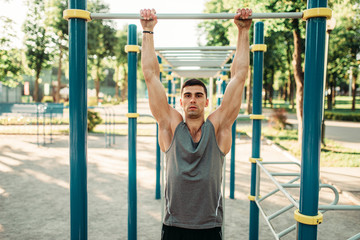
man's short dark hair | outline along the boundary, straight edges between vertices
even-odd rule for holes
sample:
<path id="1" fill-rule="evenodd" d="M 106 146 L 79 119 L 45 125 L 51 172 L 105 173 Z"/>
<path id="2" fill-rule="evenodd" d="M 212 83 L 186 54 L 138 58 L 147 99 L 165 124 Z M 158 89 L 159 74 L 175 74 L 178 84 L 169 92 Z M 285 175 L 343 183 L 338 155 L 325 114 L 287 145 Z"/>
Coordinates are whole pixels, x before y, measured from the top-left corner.
<path id="1" fill-rule="evenodd" d="M 181 94 L 183 93 L 183 89 L 187 86 L 202 86 L 204 89 L 205 95 L 207 99 L 207 89 L 204 83 L 201 81 L 197 79 L 190 79 L 186 81 L 185 81 L 181 89 Z"/>

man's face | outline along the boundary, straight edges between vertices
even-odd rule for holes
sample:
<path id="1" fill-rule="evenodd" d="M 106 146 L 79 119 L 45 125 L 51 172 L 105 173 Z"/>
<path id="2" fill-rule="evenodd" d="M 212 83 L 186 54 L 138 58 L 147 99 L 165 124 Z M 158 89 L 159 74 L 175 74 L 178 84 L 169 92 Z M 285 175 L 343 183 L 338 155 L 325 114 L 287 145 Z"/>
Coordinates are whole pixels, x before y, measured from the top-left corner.
<path id="1" fill-rule="evenodd" d="M 197 118 L 203 116 L 204 116 L 204 110 L 208 105 L 208 99 L 206 99 L 205 91 L 204 90 L 202 86 L 198 85 L 193 85 L 195 86 L 187 86 L 183 88 L 182 96 L 180 100 L 180 103 L 183 108 L 186 117 L 193 118 Z"/>

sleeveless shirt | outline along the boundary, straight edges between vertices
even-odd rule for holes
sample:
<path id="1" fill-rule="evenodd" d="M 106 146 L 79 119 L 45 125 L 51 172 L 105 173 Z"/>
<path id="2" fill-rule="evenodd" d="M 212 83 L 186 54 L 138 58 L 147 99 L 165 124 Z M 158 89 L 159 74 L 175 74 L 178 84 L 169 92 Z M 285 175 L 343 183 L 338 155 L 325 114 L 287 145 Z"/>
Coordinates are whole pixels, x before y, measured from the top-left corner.
<path id="1" fill-rule="evenodd" d="M 224 153 L 220 149 L 217 143 L 213 124 L 208 120 L 201 126 L 201 137 L 199 142 L 195 143 L 185 122 L 181 122 L 176 128 L 170 147 L 165 153 L 166 159 L 166 172 L 165 201 L 165 211 L 164 224 L 168 226 L 173 226 L 191 229 L 206 229 L 222 226 L 223 216 L 221 187 L 222 177 L 222 170 L 224 158 Z"/>

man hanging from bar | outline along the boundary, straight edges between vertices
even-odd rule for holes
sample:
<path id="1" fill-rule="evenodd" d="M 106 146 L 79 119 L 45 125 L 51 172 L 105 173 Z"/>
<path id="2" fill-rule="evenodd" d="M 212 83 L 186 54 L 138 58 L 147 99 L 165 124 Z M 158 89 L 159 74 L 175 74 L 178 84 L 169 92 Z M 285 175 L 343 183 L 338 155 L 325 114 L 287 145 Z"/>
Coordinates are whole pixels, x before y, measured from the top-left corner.
<path id="1" fill-rule="evenodd" d="M 238 31 L 237 49 L 231 67 L 231 80 L 226 89 L 221 106 L 212 112 L 205 121 L 204 109 L 208 106 L 207 91 L 205 86 L 200 80 L 192 79 L 185 82 L 181 90 L 180 104 L 183 109 L 184 117 L 168 104 L 165 91 L 159 79 L 160 72 L 154 46 L 153 34 L 157 19 L 155 10 L 145 9 L 140 11 L 143 30 L 142 53 L 142 68 L 148 90 L 150 108 L 152 113 L 159 125 L 159 144 L 166 157 L 165 216 L 163 220 L 162 239 L 181 240 L 215 240 L 222 239 L 222 233 L 221 229 L 223 220 L 222 198 L 221 187 L 223 162 L 226 154 L 231 150 L 231 128 L 240 110 L 242 95 L 249 65 L 249 31 L 252 21 L 249 17 L 252 13 L 252 9 L 238 9 L 234 18 Z"/>

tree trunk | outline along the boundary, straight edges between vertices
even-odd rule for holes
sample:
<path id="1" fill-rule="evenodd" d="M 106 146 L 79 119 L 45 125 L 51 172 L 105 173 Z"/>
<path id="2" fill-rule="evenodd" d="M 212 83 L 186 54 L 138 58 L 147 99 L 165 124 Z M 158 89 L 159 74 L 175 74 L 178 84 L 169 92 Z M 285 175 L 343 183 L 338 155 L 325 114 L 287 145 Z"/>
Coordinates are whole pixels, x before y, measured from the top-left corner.
<path id="1" fill-rule="evenodd" d="M 247 111 L 246 109 L 247 114 L 251 114 L 252 112 L 252 103 L 251 105 L 252 97 L 252 71 L 250 66 L 248 69 L 248 82 L 246 98 L 248 99 L 246 99 L 247 105 Z"/>
<path id="2" fill-rule="evenodd" d="M 39 102 L 39 79 L 41 70 L 37 72 L 36 75 L 35 80 L 34 95 L 34 99 L 32 99 L 36 102 Z"/>
<path id="3" fill-rule="evenodd" d="M 60 36 L 59 53 L 59 61 L 58 65 L 57 80 L 57 84 L 56 93 L 55 102 L 58 103 L 59 103 L 60 99 L 61 81 L 62 69 L 62 56 L 63 48 L 61 43 L 63 39 L 63 36 Z"/>
<path id="4" fill-rule="evenodd" d="M 128 81 L 128 77 L 126 69 L 126 67 L 127 66 L 123 65 L 124 73 L 124 82 L 123 80 L 120 86 L 121 96 L 121 101 L 125 101 L 127 98 Z"/>
<path id="5" fill-rule="evenodd" d="M 100 72 L 99 74 L 100 68 L 100 62 L 97 62 L 96 67 L 96 79 L 95 77 L 94 82 L 96 93 L 96 97 L 98 103 L 99 101 L 100 85 Z"/>
<path id="6" fill-rule="evenodd" d="M 303 114 L 303 102 L 304 80 L 304 73 L 301 66 L 302 61 L 301 54 L 302 50 L 301 41 L 301 37 L 299 27 L 298 29 L 298 25 L 293 32 L 294 41 L 294 45 L 293 62 L 292 62 L 294 69 L 294 75 L 296 86 L 296 103 L 297 109 L 296 107 L 298 126 L 298 140 L 300 147 L 302 142 Z"/>
<path id="7" fill-rule="evenodd" d="M 332 88 L 333 77 L 331 74 L 328 82 L 328 87 L 330 90 L 330 94 L 327 94 L 327 110 L 332 110 L 332 93 L 333 89 Z"/>
<path id="8" fill-rule="evenodd" d="M 271 81 L 269 85 L 269 99 L 270 107 L 273 108 L 273 90 L 274 78 L 275 72 L 273 68 L 271 71 L 272 75 L 271 73 Z"/>
<path id="9" fill-rule="evenodd" d="M 352 88 L 352 109 L 350 110 L 355 111 L 356 107 L 355 109 L 356 106 L 355 103 L 356 105 L 356 88 L 357 72 L 356 74 L 354 70 L 353 75 Z"/>
<path id="10" fill-rule="evenodd" d="M 116 65 L 115 70 L 115 78 L 114 80 L 116 84 L 115 85 L 115 99 L 118 100 L 119 100 L 119 90 L 120 74 L 120 66 L 118 65 Z"/>
<path id="11" fill-rule="evenodd" d="M 292 107 L 293 110 L 295 106 L 294 97 L 294 82 L 292 78 L 291 65 L 291 52 L 290 41 L 287 41 L 287 61 L 289 69 L 288 70 L 288 95 L 290 103 Z"/>

